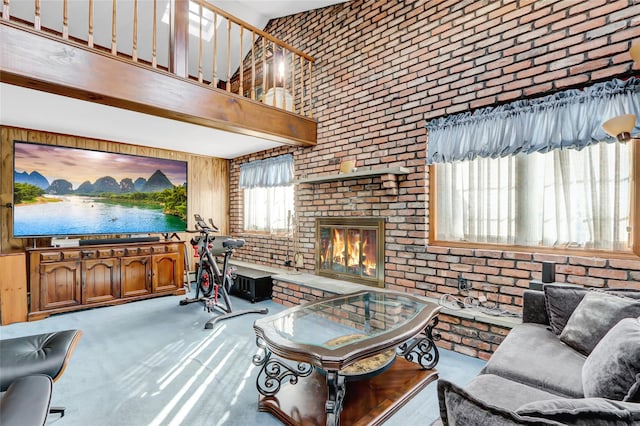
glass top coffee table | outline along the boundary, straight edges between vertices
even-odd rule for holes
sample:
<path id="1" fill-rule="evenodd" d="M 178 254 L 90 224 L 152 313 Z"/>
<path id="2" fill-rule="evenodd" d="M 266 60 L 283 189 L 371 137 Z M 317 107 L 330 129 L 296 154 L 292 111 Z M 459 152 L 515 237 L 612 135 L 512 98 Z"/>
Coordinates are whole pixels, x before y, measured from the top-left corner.
<path id="1" fill-rule="evenodd" d="M 408 294 L 376 290 L 367 290 L 332 297 L 287 309 L 277 314 L 256 320 L 254 326 L 259 350 L 253 359 L 254 364 L 261 367 L 257 380 L 257 388 L 260 394 L 259 410 L 270 412 L 287 424 L 377 424 L 383 422 L 412 397 L 437 377 L 438 350 L 434 342 L 437 338 L 432 331 L 437 323 L 438 305 Z"/>

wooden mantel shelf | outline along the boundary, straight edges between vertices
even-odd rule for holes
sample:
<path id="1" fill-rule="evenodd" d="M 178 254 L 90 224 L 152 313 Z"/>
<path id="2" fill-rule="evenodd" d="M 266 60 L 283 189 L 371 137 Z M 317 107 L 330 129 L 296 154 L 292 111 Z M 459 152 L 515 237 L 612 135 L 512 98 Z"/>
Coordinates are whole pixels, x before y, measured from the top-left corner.
<path id="1" fill-rule="evenodd" d="M 300 179 L 294 182 L 296 184 L 307 184 L 305 183 L 313 184 L 339 181 L 350 180 L 358 178 L 378 176 L 390 174 L 393 175 L 404 175 L 409 174 L 409 169 L 402 167 L 392 167 L 388 168 L 369 170 L 359 170 L 354 172 L 337 174 L 316 176 Z"/>

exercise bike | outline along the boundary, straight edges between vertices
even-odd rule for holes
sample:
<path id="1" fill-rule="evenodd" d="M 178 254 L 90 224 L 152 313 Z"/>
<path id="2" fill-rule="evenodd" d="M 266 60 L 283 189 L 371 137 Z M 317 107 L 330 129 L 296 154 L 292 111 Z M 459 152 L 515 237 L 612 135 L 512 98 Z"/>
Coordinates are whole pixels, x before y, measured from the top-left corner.
<path id="1" fill-rule="evenodd" d="M 222 241 L 222 253 L 224 254 L 222 272 L 219 267 L 212 250 L 215 237 L 212 233 L 220 231 L 210 218 L 208 225 L 199 214 L 195 214 L 196 230 L 187 232 L 201 234 L 189 240 L 199 259 L 196 277 L 196 293 L 194 298 L 187 297 L 179 302 L 181 306 L 196 302 L 202 302 L 207 312 L 219 311 L 223 315 L 218 315 L 205 323 L 205 329 L 212 329 L 216 322 L 226 319 L 250 313 L 267 314 L 268 308 L 233 311 L 229 296 L 233 283 L 234 275 L 229 265 L 229 261 L 235 249 L 243 247 L 246 241 L 240 239 L 234 239 L 228 238 Z"/>

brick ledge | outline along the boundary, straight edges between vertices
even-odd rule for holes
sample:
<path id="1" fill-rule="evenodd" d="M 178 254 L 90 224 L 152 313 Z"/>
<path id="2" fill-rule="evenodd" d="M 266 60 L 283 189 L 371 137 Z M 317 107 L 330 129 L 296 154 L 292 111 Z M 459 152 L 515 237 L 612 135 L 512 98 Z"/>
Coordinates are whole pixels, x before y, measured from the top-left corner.
<path id="1" fill-rule="evenodd" d="M 241 261 L 231 261 L 233 265 L 240 266 L 270 272 L 274 281 L 279 281 L 289 283 L 327 292 L 337 294 L 343 294 L 359 290 L 363 290 L 370 289 L 370 286 L 363 285 L 305 273 Z M 458 310 L 447 308 L 442 306 L 441 313 L 451 316 L 503 327 L 511 329 L 516 325 L 523 323 L 521 318 L 502 316 L 495 316 L 483 313 L 474 309 L 466 308 Z M 424 296 L 417 296 L 432 302 L 438 304 L 438 299 Z"/>

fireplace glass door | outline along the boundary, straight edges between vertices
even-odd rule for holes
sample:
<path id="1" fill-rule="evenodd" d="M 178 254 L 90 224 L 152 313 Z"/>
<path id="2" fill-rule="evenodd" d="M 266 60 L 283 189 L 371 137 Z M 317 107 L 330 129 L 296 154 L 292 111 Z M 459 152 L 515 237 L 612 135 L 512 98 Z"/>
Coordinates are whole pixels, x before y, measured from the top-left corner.
<path id="1" fill-rule="evenodd" d="M 342 278 L 376 286 L 383 286 L 384 245 L 383 241 L 384 233 L 384 223 L 383 219 L 353 218 L 331 219 L 318 219 L 316 229 L 317 251 L 317 274 L 338 278 Z"/>

